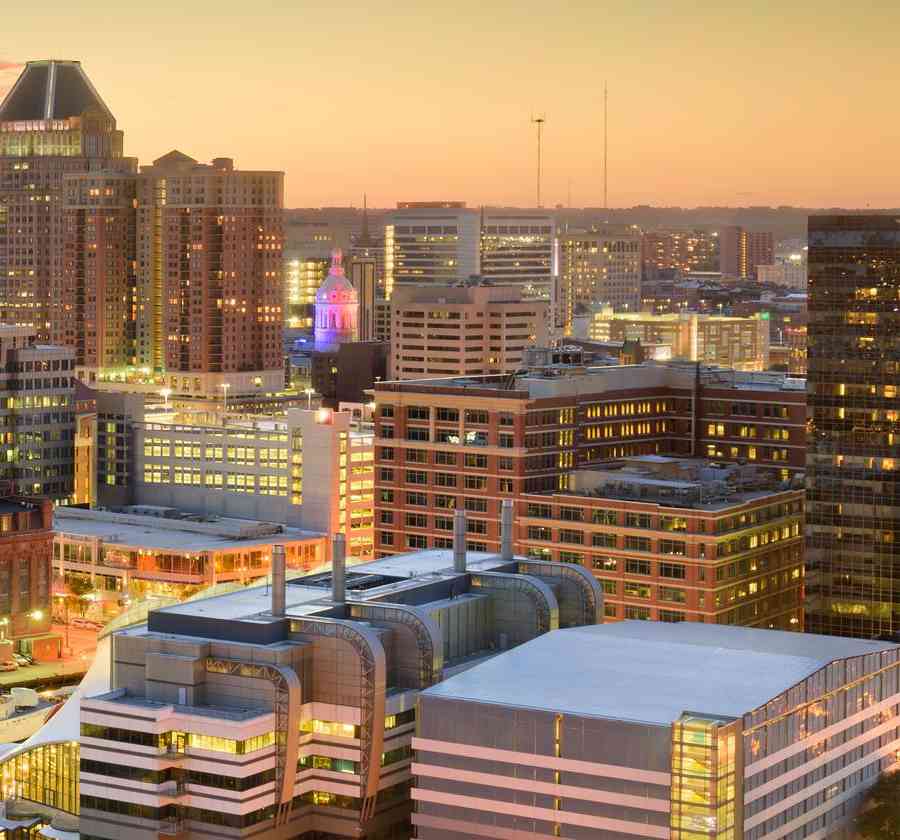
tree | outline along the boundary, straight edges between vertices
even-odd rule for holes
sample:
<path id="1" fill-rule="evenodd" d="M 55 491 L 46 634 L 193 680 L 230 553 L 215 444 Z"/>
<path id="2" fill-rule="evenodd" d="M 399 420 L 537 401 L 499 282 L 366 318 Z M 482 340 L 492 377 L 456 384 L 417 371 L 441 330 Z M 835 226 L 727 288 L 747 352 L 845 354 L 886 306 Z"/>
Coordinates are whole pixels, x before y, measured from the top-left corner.
<path id="1" fill-rule="evenodd" d="M 870 840 L 900 840 L 900 770 L 895 772 L 883 774 L 877 783 L 869 789 L 864 809 L 856 819 L 856 829 L 861 836 Z"/>
<path id="2" fill-rule="evenodd" d="M 88 578 L 74 577 L 67 582 L 75 602 L 73 606 L 77 606 L 81 616 L 84 617 L 89 601 L 87 597 L 90 593 L 94 592 L 94 587 Z"/>

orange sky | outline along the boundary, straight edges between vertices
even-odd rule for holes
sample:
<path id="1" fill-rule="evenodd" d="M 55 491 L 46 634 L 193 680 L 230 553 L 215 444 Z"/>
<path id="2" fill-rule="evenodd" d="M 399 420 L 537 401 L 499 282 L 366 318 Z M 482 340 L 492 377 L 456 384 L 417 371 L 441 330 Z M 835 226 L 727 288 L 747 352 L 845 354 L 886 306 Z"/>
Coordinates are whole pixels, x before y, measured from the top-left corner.
<path id="1" fill-rule="evenodd" d="M 602 85 L 610 80 L 610 204 L 900 206 L 900 61 L 897 57 L 900 5 L 892 0 L 749 2 L 544 0 L 330 2 L 280 0 L 129 3 L 44 1 L 37 11 L 22 2 L 4 10 L 0 46 L 0 91 L 12 84 L 17 73 L 5 64 L 46 57 L 80 59 L 125 131 L 126 151 L 146 162 L 176 147 L 202 160 L 231 155 L 241 167 L 285 170 L 288 206 L 358 205 L 365 190 L 372 206 L 438 198 L 525 205 L 534 203 L 535 138 L 530 115 L 545 113 L 544 204 L 566 203 L 570 183 L 573 206 L 602 204 Z"/>

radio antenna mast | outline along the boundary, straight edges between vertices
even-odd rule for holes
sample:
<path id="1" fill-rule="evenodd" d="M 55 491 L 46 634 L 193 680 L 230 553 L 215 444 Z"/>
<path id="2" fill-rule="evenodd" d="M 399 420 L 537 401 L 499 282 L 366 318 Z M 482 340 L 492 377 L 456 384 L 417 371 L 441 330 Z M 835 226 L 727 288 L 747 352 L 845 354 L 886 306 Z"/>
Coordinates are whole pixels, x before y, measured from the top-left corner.
<path id="1" fill-rule="evenodd" d="M 537 125 L 537 172 L 536 187 L 537 207 L 541 209 L 541 187 L 542 165 L 542 131 L 546 118 L 543 115 L 531 118 L 531 122 Z"/>

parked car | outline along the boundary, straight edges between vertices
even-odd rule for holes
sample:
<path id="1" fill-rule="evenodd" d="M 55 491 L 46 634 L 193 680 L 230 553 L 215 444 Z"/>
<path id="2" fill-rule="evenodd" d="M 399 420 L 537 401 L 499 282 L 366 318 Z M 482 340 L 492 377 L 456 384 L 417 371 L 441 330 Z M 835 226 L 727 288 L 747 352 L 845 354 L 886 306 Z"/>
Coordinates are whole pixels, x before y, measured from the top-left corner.
<path id="1" fill-rule="evenodd" d="M 31 657 L 18 653 L 13 653 L 13 659 L 19 667 L 26 667 L 34 663 L 34 661 Z"/>
<path id="2" fill-rule="evenodd" d="M 16 662 L 12 660 L 8 660 L 0 662 L 0 672 L 14 671 L 18 669 L 18 666 Z"/>
<path id="3" fill-rule="evenodd" d="M 88 618 L 76 617 L 70 621 L 71 626 L 84 629 L 89 629 L 98 630 L 102 629 L 104 625 L 100 622 Z"/>

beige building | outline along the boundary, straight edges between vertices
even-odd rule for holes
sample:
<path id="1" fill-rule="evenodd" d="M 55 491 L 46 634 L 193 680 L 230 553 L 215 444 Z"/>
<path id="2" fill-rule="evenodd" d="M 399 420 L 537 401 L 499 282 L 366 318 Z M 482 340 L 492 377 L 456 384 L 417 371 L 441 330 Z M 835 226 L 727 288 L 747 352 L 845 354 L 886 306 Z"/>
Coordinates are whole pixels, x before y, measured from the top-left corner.
<path id="1" fill-rule="evenodd" d="M 642 234 L 637 228 L 605 226 L 598 230 L 563 233 L 558 237 L 559 253 L 559 271 L 556 295 L 556 321 L 566 335 L 572 335 L 572 324 L 577 308 L 597 305 L 609 306 L 618 311 L 637 311 L 640 307 L 642 259 Z"/>
<path id="2" fill-rule="evenodd" d="M 672 359 L 698 361 L 706 364 L 746 371 L 763 371 L 769 368 L 769 320 L 758 315 L 751 317 L 712 316 L 694 313 L 672 313 L 656 315 L 647 313 L 615 313 L 608 307 L 593 313 L 589 323 L 589 337 L 596 341 L 613 341 L 638 340 L 659 360 Z"/>
<path id="3" fill-rule="evenodd" d="M 392 323 L 390 373 L 394 379 L 417 379 L 435 376 L 457 376 L 495 374 L 514 370 L 521 366 L 524 351 L 527 347 L 546 344 L 548 337 L 548 303 L 523 299 L 521 290 L 515 287 L 481 284 L 472 286 L 396 287 L 391 302 Z"/>

